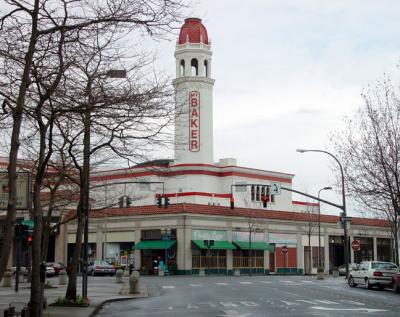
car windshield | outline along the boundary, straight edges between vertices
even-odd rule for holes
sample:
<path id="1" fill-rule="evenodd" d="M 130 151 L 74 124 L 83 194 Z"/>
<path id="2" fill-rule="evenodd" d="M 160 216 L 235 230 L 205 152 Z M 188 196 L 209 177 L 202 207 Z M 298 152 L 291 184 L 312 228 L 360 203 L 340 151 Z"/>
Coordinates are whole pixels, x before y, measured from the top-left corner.
<path id="1" fill-rule="evenodd" d="M 110 266 L 110 264 L 108 262 L 100 260 L 96 260 L 98 261 L 95 261 L 95 265 L 106 266 Z"/>
<path id="2" fill-rule="evenodd" d="M 397 269 L 397 266 L 395 264 L 386 262 L 375 262 L 371 263 L 371 268 L 374 269 Z"/>

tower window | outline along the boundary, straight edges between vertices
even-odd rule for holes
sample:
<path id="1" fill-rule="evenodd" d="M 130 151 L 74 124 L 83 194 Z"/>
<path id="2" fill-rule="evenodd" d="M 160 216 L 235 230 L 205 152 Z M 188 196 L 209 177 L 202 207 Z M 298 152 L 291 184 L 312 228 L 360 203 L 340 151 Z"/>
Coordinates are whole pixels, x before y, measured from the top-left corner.
<path id="1" fill-rule="evenodd" d="M 194 58 L 191 61 L 191 76 L 198 76 L 198 60 Z"/>
<path id="2" fill-rule="evenodd" d="M 204 71 L 205 77 L 209 77 L 208 70 L 208 61 L 206 60 L 204 60 Z"/>
<path id="3" fill-rule="evenodd" d="M 183 60 L 181 60 L 180 65 L 180 74 L 181 78 L 183 76 L 185 76 L 185 61 Z"/>

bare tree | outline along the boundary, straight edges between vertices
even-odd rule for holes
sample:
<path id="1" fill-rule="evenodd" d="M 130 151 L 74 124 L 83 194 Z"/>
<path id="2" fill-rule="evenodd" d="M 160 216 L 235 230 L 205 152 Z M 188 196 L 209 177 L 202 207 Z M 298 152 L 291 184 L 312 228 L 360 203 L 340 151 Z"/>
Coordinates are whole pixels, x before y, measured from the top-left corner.
<path id="1" fill-rule="evenodd" d="M 180 12 L 183 6 L 181 0 L 174 0 L 138 1 L 134 0 L 109 2 L 105 1 L 92 2 L 82 1 L 70 1 L 64 0 L 57 3 L 46 0 L 36 0 L 32 2 L 10 0 L 3 4 L 0 16 L 0 38 L 2 45 L 0 52 L 0 60 L 7 70 L 6 75 L 1 77 L 0 90 L 3 105 L 8 108 L 4 112 L 9 114 L 11 121 L 11 138 L 9 144 L 9 163 L 8 167 L 9 187 L 9 195 L 6 225 L 6 230 L 3 236 L 3 246 L 0 256 L 0 277 L 2 277 L 6 267 L 9 255 L 16 212 L 16 197 L 17 159 L 20 143 L 21 128 L 26 102 L 26 94 L 32 83 L 32 71 L 36 54 L 47 50 L 49 46 L 56 45 L 63 33 L 71 41 L 78 39 L 90 38 L 93 27 L 106 31 L 109 26 L 116 26 L 121 34 L 133 31 L 143 31 L 153 36 L 161 36 L 171 29 L 180 17 Z M 41 228 L 38 222 L 37 232 Z"/>
<path id="2" fill-rule="evenodd" d="M 306 274 L 311 275 L 311 271 L 313 266 L 312 263 L 312 255 L 311 238 L 315 231 L 318 227 L 318 215 L 313 212 L 313 208 L 310 206 L 306 206 L 305 211 L 301 211 L 307 215 L 307 222 L 303 225 L 301 225 L 301 228 L 302 232 L 306 234 L 308 238 L 308 245 L 306 249 L 305 249 L 308 260 L 309 266 L 307 266 Z"/>
<path id="3" fill-rule="evenodd" d="M 394 241 L 394 260 L 399 265 L 399 244 L 398 240 L 399 232 L 400 198 L 400 105 L 398 88 L 394 86 L 389 78 L 385 77 L 382 81 L 377 83 L 375 87 L 367 89 L 362 95 L 364 104 L 352 118 L 345 118 L 345 128 L 332 136 L 332 144 L 344 164 L 344 168 L 348 193 L 358 202 L 380 218 L 386 219 L 391 223 L 392 237 Z"/>

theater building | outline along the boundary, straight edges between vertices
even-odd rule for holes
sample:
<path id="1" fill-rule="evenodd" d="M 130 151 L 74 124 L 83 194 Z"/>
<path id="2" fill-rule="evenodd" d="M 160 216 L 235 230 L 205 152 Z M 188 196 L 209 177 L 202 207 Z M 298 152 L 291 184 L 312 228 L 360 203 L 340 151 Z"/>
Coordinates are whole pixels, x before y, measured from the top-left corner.
<path id="1" fill-rule="evenodd" d="M 205 27 L 198 18 L 187 18 L 181 29 L 175 51 L 176 77 L 173 82 L 176 92 L 176 103 L 174 159 L 162 159 L 138 165 L 131 168 L 91 172 L 91 185 L 97 187 L 90 192 L 92 203 L 89 224 L 89 255 L 91 259 L 105 259 L 124 266 L 130 261 L 144 274 L 157 274 L 155 267 L 166 266 L 170 274 L 197 274 L 204 270 L 213 274 L 230 274 L 238 273 L 268 274 L 279 273 L 302 274 L 310 271 L 315 273 L 318 265 L 318 231 L 315 229 L 317 204 L 293 201 L 291 193 L 293 174 L 239 166 L 234 158 L 224 158 L 215 160 L 213 152 L 213 90 L 211 42 Z M 355 239 L 360 240 L 361 251 L 350 251 L 351 261 L 358 261 L 363 259 L 390 260 L 392 251 L 390 232 L 387 221 L 354 217 L 349 230 L 350 242 Z M 338 228 L 339 216 L 321 215 L 321 258 L 327 273 L 344 262 L 343 239 L 343 229 Z M 55 260 L 68 263 L 75 243 L 76 224 L 71 222 L 61 228 L 55 248 Z M 308 235 L 310 224 L 315 228 Z"/>

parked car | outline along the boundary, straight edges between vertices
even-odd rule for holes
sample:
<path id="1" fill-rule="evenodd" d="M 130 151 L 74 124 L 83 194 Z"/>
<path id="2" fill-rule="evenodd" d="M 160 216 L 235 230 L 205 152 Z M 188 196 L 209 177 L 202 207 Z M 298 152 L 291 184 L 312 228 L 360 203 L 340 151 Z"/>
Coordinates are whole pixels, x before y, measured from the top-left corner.
<path id="1" fill-rule="evenodd" d="M 400 270 L 395 264 L 390 262 L 372 261 L 364 261 L 358 266 L 354 269 L 351 272 L 348 279 L 348 283 L 350 287 L 355 287 L 360 284 L 365 285 L 366 289 L 370 289 L 376 285 L 381 290 L 388 286 L 392 286 L 393 276 Z"/>
<path id="2" fill-rule="evenodd" d="M 392 284 L 392 288 L 395 293 L 400 293 L 400 272 L 393 274 Z"/>
<path id="3" fill-rule="evenodd" d="M 339 267 L 338 271 L 339 269 L 339 275 L 345 275 L 346 271 L 345 264 L 343 264 Z M 355 269 L 358 265 L 357 263 L 349 263 L 349 272 L 350 272 Z"/>
<path id="4" fill-rule="evenodd" d="M 46 277 L 51 277 L 56 275 L 54 268 L 51 266 L 47 266 L 47 263 L 46 265 Z"/>
<path id="5" fill-rule="evenodd" d="M 115 268 L 110 264 L 106 261 L 102 260 L 94 260 L 96 261 L 90 263 L 88 267 L 88 274 L 94 276 L 98 274 L 102 274 L 107 275 L 107 274 L 111 275 L 111 276 L 115 274 Z"/>
<path id="6" fill-rule="evenodd" d="M 66 270 L 66 269 L 65 265 L 59 262 L 47 262 L 46 265 L 46 267 L 53 267 L 54 271 L 55 271 L 55 275 L 58 275 L 61 270 Z"/>

